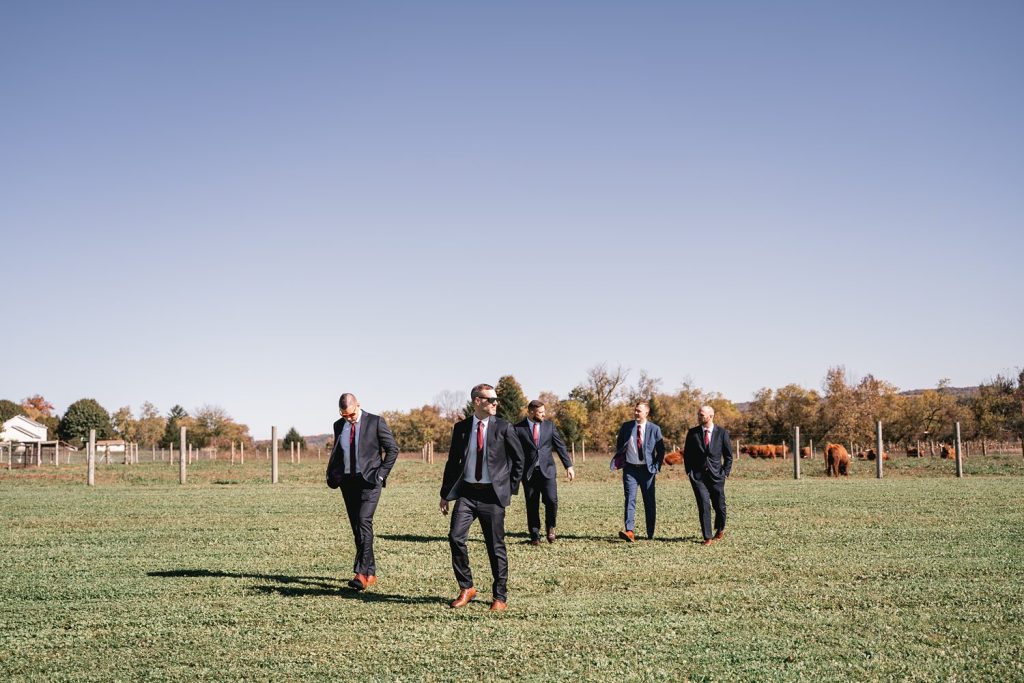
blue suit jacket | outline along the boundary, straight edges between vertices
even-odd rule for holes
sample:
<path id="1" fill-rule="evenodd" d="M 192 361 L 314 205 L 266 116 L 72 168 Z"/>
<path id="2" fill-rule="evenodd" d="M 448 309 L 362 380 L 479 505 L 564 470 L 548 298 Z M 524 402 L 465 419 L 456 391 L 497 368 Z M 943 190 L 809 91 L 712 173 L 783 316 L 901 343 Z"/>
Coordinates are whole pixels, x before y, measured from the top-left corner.
<path id="1" fill-rule="evenodd" d="M 644 461 L 650 473 L 657 474 L 661 468 L 665 453 L 665 447 L 660 427 L 655 423 L 648 421 L 645 429 L 644 448 Z M 636 420 L 632 420 L 623 423 L 620 427 L 617 438 L 615 457 L 617 468 L 621 468 L 626 461 L 626 452 L 630 441 L 634 433 L 636 425 Z"/>
<path id="2" fill-rule="evenodd" d="M 566 446 L 558 430 L 550 420 L 546 420 L 540 423 L 539 436 L 539 445 L 535 444 L 528 420 L 524 419 L 515 425 L 515 431 L 520 440 L 524 454 L 525 460 L 523 479 L 529 479 L 537 468 L 545 478 L 551 479 L 556 477 L 557 473 L 552 454 L 554 448 L 566 470 L 572 466 Z"/>

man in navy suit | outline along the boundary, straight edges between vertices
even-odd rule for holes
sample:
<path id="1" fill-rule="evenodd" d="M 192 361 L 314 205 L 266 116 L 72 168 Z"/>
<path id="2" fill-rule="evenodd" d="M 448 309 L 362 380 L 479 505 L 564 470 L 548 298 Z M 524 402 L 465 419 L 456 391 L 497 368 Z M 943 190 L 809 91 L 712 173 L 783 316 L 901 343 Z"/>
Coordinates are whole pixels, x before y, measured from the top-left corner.
<path id="1" fill-rule="evenodd" d="M 635 540 L 634 526 L 637 488 L 639 488 L 644 500 L 647 538 L 653 538 L 655 529 L 656 513 L 655 480 L 664 459 L 665 449 L 661 431 L 659 426 L 647 420 L 650 408 L 646 401 L 638 401 L 634 407 L 634 420 L 623 423 L 619 430 L 616 445 L 616 452 L 612 462 L 612 469 L 622 469 L 625 501 L 624 530 L 619 532 L 619 537 L 631 542 Z"/>
<path id="2" fill-rule="evenodd" d="M 703 537 L 703 545 L 708 546 L 714 541 L 723 540 L 726 523 L 725 481 L 731 473 L 733 458 L 731 442 L 728 432 L 713 423 L 715 411 L 712 406 L 704 405 L 698 411 L 699 426 L 689 429 L 684 444 L 684 466 L 695 495 Z M 711 511 L 712 506 L 715 512 L 714 525 L 715 532 L 712 536 Z"/>
<path id="3" fill-rule="evenodd" d="M 469 562 L 467 543 L 468 533 L 474 519 L 479 518 L 490 562 L 493 581 L 491 611 L 504 611 L 507 607 L 507 588 L 508 566 L 505 542 L 505 513 L 513 494 L 517 494 L 522 477 L 524 457 L 519 440 L 511 424 L 496 416 L 498 398 L 493 386 L 481 383 L 470 390 L 474 412 L 472 416 L 454 425 L 450 448 L 440 491 L 440 511 L 448 515 L 450 501 L 454 501 L 451 517 L 449 536 L 453 568 L 460 590 L 459 596 L 449 604 L 454 608 L 464 607 L 476 594 Z"/>
<path id="4" fill-rule="evenodd" d="M 343 393 L 339 400 L 341 418 L 334 423 L 334 444 L 327 468 L 326 478 L 329 488 L 340 488 L 354 536 L 356 552 L 353 570 L 356 576 L 347 585 L 358 590 L 364 590 L 377 582 L 373 540 L 373 516 L 387 478 L 398 457 L 399 448 L 385 420 L 381 417 L 362 411 L 356 397 L 350 393 Z"/>
<path id="5" fill-rule="evenodd" d="M 531 545 L 540 546 L 540 523 L 539 506 L 542 497 L 545 508 L 546 541 L 553 543 L 556 539 L 555 529 L 557 518 L 557 470 L 551 453 L 554 448 L 566 470 L 568 481 L 573 481 L 575 473 L 564 442 L 557 428 L 549 421 L 545 421 L 546 413 L 545 403 L 535 399 L 528 404 L 528 416 L 514 426 L 525 456 L 524 474 L 522 481 L 526 503 L 527 519 Z"/>

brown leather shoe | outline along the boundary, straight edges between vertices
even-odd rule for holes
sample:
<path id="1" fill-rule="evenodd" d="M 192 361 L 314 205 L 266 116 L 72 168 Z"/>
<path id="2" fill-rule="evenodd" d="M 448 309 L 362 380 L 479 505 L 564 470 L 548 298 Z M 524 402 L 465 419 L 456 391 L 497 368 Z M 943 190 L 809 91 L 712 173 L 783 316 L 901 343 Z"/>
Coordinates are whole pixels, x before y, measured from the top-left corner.
<path id="1" fill-rule="evenodd" d="M 507 604 L 505 601 L 494 599 L 488 611 L 505 611 L 507 608 Z"/>
<path id="2" fill-rule="evenodd" d="M 627 531 L 620 531 L 619 536 L 620 538 L 629 542 L 633 542 L 635 538 L 633 531 L 625 530 Z"/>
<path id="3" fill-rule="evenodd" d="M 374 575 L 369 575 L 365 577 L 365 584 L 364 589 L 374 585 L 377 583 L 377 577 Z"/>
<path id="4" fill-rule="evenodd" d="M 555 528 L 547 529 L 547 543 L 554 543 L 556 539 Z"/>
<path id="5" fill-rule="evenodd" d="M 709 546 L 713 543 L 713 539 L 706 539 L 702 542 L 702 546 Z"/>
<path id="6" fill-rule="evenodd" d="M 462 589 L 456 599 L 450 603 L 450 607 L 455 608 L 459 608 L 464 606 L 476 596 L 477 592 L 474 586 L 469 588 Z"/>
<path id="7" fill-rule="evenodd" d="M 540 544 L 540 540 L 538 539 L 531 539 L 528 543 L 532 546 L 539 546 Z"/>
<path id="8" fill-rule="evenodd" d="M 720 540 L 724 539 L 725 534 L 724 533 L 724 529 L 723 529 L 721 530 L 720 530 L 714 535 L 713 540 Z"/>
<path id="9" fill-rule="evenodd" d="M 363 590 L 368 586 L 367 578 L 365 575 L 357 573 L 354 578 L 348 581 L 347 585 L 352 588 L 358 590 Z"/>

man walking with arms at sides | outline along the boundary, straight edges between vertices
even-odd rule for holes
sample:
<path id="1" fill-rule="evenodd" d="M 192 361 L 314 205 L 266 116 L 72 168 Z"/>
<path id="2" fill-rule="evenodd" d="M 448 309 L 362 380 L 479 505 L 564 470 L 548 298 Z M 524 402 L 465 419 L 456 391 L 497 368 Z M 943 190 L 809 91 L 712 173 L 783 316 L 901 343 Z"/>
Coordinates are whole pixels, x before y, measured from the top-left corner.
<path id="1" fill-rule="evenodd" d="M 726 430 L 713 424 L 715 410 L 706 404 L 698 410 L 699 426 L 689 429 L 684 444 L 684 466 L 695 495 L 703 537 L 703 546 L 709 545 L 714 541 L 723 539 L 726 522 L 725 480 L 731 474 L 733 455 L 730 437 Z M 711 506 L 715 511 L 714 528 L 715 532 L 712 536 Z"/>
<path id="2" fill-rule="evenodd" d="M 624 530 L 619 532 L 619 537 L 630 542 L 635 540 L 634 526 L 637 489 L 641 492 L 644 503 L 647 539 L 654 538 L 656 514 L 655 480 L 664 459 L 665 449 L 661 431 L 659 426 L 647 420 L 650 408 L 646 401 L 638 401 L 634 407 L 635 419 L 622 424 L 617 437 L 616 452 L 610 469 L 622 469 L 625 502 L 624 519 Z"/>
<path id="3" fill-rule="evenodd" d="M 326 473 L 328 487 L 340 488 L 353 533 L 356 550 L 353 570 L 356 576 L 347 585 L 358 590 L 363 590 L 377 583 L 373 541 L 373 516 L 387 478 L 398 457 L 399 448 L 386 422 L 382 417 L 362 411 L 356 397 L 350 393 L 343 393 L 339 400 L 341 418 L 334 423 L 334 443 Z"/>
<path id="4" fill-rule="evenodd" d="M 440 492 L 440 511 L 448 515 L 450 501 L 453 501 L 449 537 L 453 569 L 461 592 L 449 606 L 456 608 L 466 605 L 476 594 L 469 562 L 467 543 L 468 533 L 474 519 L 479 518 L 490 563 L 493 582 L 491 611 L 504 611 L 507 607 L 508 564 L 505 542 L 505 513 L 513 494 L 517 494 L 523 471 L 523 453 L 518 439 L 511 424 L 496 416 L 498 399 L 494 387 L 488 384 L 479 384 L 470 391 L 474 415 L 454 425 L 451 443 Z"/>
<path id="5" fill-rule="evenodd" d="M 552 422 L 546 420 L 546 405 L 537 399 L 528 403 L 528 416 L 514 426 L 525 456 L 524 474 L 522 481 L 526 503 L 527 519 L 531 545 L 536 546 L 540 544 L 540 519 L 539 508 L 541 497 L 544 501 L 546 538 L 550 544 L 556 540 L 555 530 L 557 518 L 557 470 L 551 453 L 554 448 L 566 470 L 568 481 L 573 481 L 575 473 L 564 442 L 559 432 Z"/>

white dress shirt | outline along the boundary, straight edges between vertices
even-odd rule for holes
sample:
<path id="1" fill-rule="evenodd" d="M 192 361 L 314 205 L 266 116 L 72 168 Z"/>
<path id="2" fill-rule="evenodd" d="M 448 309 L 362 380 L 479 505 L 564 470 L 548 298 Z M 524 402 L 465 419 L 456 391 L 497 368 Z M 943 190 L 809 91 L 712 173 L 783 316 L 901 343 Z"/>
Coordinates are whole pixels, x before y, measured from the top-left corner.
<path id="1" fill-rule="evenodd" d="M 343 450 L 344 460 L 344 474 L 350 474 L 359 473 L 358 456 L 356 459 L 356 472 L 351 472 L 351 455 L 349 449 L 352 428 L 356 429 L 355 438 L 356 453 L 358 454 L 358 445 L 360 440 L 359 427 L 360 422 L 358 421 L 354 424 L 350 423 L 346 421 L 340 436 Z"/>
<path id="2" fill-rule="evenodd" d="M 630 441 L 627 447 L 626 458 L 626 462 L 630 464 L 639 465 L 645 464 L 645 457 L 637 451 L 637 433 L 641 432 L 643 439 L 643 445 L 645 452 L 647 447 L 647 443 L 646 439 L 648 430 L 645 429 L 647 422 L 642 423 L 637 422 L 636 427 L 632 432 Z"/>
<path id="3" fill-rule="evenodd" d="M 463 479 L 470 483 L 474 483 L 491 484 L 488 462 L 486 456 L 487 432 L 489 425 L 489 418 L 482 420 L 474 416 L 470 434 L 469 442 Z M 478 424 L 484 424 L 484 454 L 477 454 L 477 434 Z M 475 476 L 476 468 L 477 456 L 483 456 L 482 476 L 478 481 Z"/>

